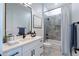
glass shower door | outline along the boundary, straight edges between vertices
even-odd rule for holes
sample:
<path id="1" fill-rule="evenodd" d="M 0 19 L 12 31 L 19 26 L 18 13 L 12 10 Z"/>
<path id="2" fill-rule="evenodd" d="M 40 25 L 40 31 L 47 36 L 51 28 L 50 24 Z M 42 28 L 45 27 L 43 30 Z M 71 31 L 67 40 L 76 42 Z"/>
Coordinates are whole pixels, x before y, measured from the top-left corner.
<path id="1" fill-rule="evenodd" d="M 45 39 L 48 39 L 59 40 L 60 42 L 61 38 L 61 8 L 56 8 L 58 9 L 54 9 L 50 11 L 48 11 L 44 13 L 45 17 L 44 21 L 45 23 L 44 22 L 45 30 Z"/>

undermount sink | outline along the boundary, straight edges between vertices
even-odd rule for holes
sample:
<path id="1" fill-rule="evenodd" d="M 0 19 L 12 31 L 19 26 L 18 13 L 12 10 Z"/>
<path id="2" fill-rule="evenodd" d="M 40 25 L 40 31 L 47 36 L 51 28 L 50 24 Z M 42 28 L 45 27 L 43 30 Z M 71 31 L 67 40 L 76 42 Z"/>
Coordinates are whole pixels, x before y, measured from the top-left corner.
<path id="1" fill-rule="evenodd" d="M 19 41 L 23 42 L 25 41 L 27 41 L 23 39 Z"/>
<path id="2" fill-rule="evenodd" d="M 19 39 L 21 40 L 16 40 L 8 41 L 7 44 L 9 45 L 13 45 L 18 44 L 22 42 L 26 42 L 33 41 L 31 40 L 35 37 L 30 37 L 29 35 L 27 36 L 23 39 L 22 37 L 18 38 Z M 17 39 L 16 36 L 15 39 Z"/>
<path id="3" fill-rule="evenodd" d="M 20 41 L 24 41 L 22 42 L 27 41 L 28 41 L 32 39 L 32 37 L 26 36 L 25 38 L 20 40 Z"/>
<path id="4" fill-rule="evenodd" d="M 7 43 L 8 45 L 12 45 L 19 44 L 19 42 L 15 41 L 8 41 Z"/>
<path id="5" fill-rule="evenodd" d="M 30 41 L 32 39 L 21 39 L 23 40 L 19 40 L 22 42 Z"/>

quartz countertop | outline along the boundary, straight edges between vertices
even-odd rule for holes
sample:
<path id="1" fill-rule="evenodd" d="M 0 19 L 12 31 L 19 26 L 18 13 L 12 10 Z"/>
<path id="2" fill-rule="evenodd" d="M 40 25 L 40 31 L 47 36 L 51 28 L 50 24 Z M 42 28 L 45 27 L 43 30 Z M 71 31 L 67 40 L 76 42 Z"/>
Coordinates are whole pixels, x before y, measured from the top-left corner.
<path id="1" fill-rule="evenodd" d="M 32 42 L 42 38 L 41 36 L 31 37 L 32 36 L 27 36 L 23 39 L 22 37 L 19 37 L 15 39 L 16 43 L 11 45 L 7 44 L 9 43 L 4 43 L 3 46 L 3 52 L 5 52 L 11 50 L 11 49 L 19 47 L 25 44 L 28 44 Z"/>

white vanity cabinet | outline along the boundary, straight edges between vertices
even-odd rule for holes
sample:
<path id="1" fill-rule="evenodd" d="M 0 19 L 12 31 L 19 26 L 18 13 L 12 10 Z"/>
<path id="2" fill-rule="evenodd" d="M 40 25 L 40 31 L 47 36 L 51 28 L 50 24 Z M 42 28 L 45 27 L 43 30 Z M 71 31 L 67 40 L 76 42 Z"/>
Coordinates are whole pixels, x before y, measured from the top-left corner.
<path id="1" fill-rule="evenodd" d="M 20 45 L 16 45 L 18 46 L 15 48 L 9 49 L 11 50 L 7 49 L 9 51 L 4 51 L 3 55 L 6 56 L 40 56 L 43 52 L 43 42 L 42 38 L 36 38 L 28 42 L 22 43 L 24 42 L 20 42 Z M 21 44 L 22 44 L 22 45 L 21 46 Z M 7 48 L 8 48 L 8 47 L 7 46 Z M 10 46 L 10 48 L 11 48 L 11 47 Z M 4 50 L 5 50 L 5 49 L 4 48 Z"/>
<path id="2" fill-rule="evenodd" d="M 42 39 L 38 41 L 38 45 L 35 46 L 35 56 L 40 56 L 43 52 L 43 40 Z"/>
<path id="3" fill-rule="evenodd" d="M 28 44 L 29 45 L 24 45 L 23 48 L 23 56 L 40 56 L 41 54 L 42 52 L 43 54 L 43 41 L 44 40 L 40 39 L 38 40 L 37 40 Z"/>
<path id="4" fill-rule="evenodd" d="M 35 56 L 41 56 L 43 52 L 43 45 L 39 45 L 35 47 Z"/>

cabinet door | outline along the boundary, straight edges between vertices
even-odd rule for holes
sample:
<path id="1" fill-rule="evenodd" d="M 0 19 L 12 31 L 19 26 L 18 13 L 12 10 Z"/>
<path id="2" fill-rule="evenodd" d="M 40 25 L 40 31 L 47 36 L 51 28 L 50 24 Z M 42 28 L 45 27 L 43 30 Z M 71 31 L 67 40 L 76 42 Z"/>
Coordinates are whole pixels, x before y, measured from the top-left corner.
<path id="1" fill-rule="evenodd" d="M 3 55 L 6 56 L 22 56 L 22 48 L 20 47 L 13 49 L 7 52 L 4 52 Z"/>
<path id="2" fill-rule="evenodd" d="M 40 56 L 43 52 L 43 44 L 37 44 L 39 45 L 35 46 L 35 56 Z"/>
<path id="3" fill-rule="evenodd" d="M 23 56 L 31 56 L 31 50 L 30 49 L 28 50 L 23 52 Z"/>
<path id="4" fill-rule="evenodd" d="M 31 52 L 32 48 L 31 50 L 31 44 L 25 44 L 23 47 L 23 54 L 22 52 L 23 56 L 31 56 Z"/>
<path id="5" fill-rule="evenodd" d="M 27 45 L 27 44 L 23 46 L 23 56 L 40 56 L 40 54 L 41 54 L 43 49 L 39 47 L 43 46 L 43 44 L 42 39 L 39 39 L 35 41 L 30 43 L 30 44 Z"/>
<path id="6" fill-rule="evenodd" d="M 2 26 L 3 23 L 3 16 L 4 8 L 3 10 L 4 4 L 2 3 L 0 3 L 0 57 L 2 54 L 2 45 L 3 33 L 2 35 L 3 31 L 2 32 L 3 24 Z"/>
<path id="7" fill-rule="evenodd" d="M 23 48 L 19 47 L 15 49 L 14 48 L 11 52 L 10 50 L 9 53 L 8 52 L 9 56 L 22 56 L 22 49 Z"/>
<path id="8" fill-rule="evenodd" d="M 24 50 L 23 52 L 23 56 L 35 56 L 35 48 L 33 47 L 31 48 L 27 49 L 29 50 Z"/>

